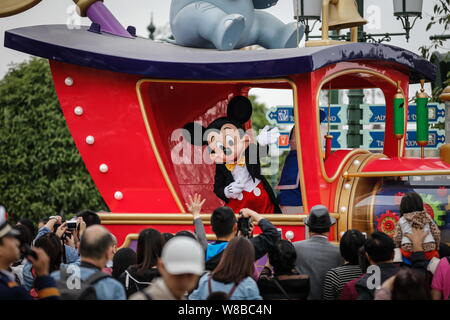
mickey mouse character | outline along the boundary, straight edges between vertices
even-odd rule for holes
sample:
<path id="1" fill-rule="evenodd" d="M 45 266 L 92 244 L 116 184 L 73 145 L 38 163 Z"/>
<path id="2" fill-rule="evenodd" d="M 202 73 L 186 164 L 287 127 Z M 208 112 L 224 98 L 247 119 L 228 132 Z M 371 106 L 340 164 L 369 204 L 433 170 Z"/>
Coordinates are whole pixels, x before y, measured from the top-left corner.
<path id="1" fill-rule="evenodd" d="M 251 143 L 249 135 L 244 132 L 243 125 L 250 120 L 252 113 L 252 106 L 250 100 L 243 96 L 236 96 L 230 100 L 227 110 L 227 116 L 216 119 L 206 128 L 194 122 L 186 124 L 184 128 L 189 133 L 185 138 L 194 145 L 207 145 L 211 160 L 216 164 L 216 170 L 214 188 L 214 193 L 237 213 L 245 207 L 261 213 L 281 213 L 274 193 L 266 179 L 261 175 L 260 154 L 267 155 L 269 145 L 277 142 L 279 135 L 278 128 L 270 129 L 266 126 L 257 137 L 257 144 Z"/>

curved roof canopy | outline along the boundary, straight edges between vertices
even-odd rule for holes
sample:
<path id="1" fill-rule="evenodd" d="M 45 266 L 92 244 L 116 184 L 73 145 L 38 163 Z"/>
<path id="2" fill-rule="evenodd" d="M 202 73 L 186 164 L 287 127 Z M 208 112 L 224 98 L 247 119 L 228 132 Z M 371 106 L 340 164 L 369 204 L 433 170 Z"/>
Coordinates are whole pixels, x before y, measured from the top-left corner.
<path id="1" fill-rule="evenodd" d="M 267 50 L 237 50 L 224 52 L 215 50 L 188 48 L 166 43 L 155 42 L 148 39 L 140 38 L 129 39 L 106 34 L 99 34 L 87 31 L 87 27 L 71 30 L 65 25 L 41 25 L 10 30 L 5 32 L 5 46 L 18 51 L 53 60 L 100 69 L 161 79 L 203 80 L 257 79 L 264 78 L 283 77 L 294 74 L 309 73 L 331 64 L 348 61 L 372 61 L 376 63 L 389 63 L 390 67 L 409 74 L 412 83 L 417 82 L 421 79 L 434 80 L 436 71 L 435 66 L 421 57 L 402 48 L 388 45 L 365 43 L 350 43 L 336 46 Z"/>

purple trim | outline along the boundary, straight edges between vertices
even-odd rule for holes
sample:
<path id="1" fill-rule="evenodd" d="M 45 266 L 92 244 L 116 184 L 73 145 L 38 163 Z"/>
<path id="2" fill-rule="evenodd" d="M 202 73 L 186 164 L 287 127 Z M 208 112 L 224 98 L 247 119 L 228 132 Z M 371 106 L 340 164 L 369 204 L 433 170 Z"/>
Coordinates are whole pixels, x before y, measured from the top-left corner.
<path id="1" fill-rule="evenodd" d="M 133 39 L 89 32 L 86 27 L 70 30 L 64 25 L 43 25 L 13 29 L 5 32 L 5 47 L 29 54 L 56 61 L 103 70 L 154 78 L 191 80 L 265 79 L 312 72 L 329 65 L 347 61 L 368 61 L 372 64 L 378 64 L 408 74 L 412 84 L 424 78 L 433 82 L 436 74 L 436 66 L 423 58 L 405 49 L 389 45 L 365 43 L 354 43 L 325 47 L 264 50 L 237 50 L 230 52 L 202 49 L 189 48 L 166 43 L 161 43 L 138 37 Z"/>
<path id="2" fill-rule="evenodd" d="M 101 1 L 97 1 L 90 6 L 87 10 L 87 15 L 91 21 L 100 25 L 102 30 L 100 31 L 127 38 L 133 38 L 124 28 L 120 23 L 108 9 Z"/>

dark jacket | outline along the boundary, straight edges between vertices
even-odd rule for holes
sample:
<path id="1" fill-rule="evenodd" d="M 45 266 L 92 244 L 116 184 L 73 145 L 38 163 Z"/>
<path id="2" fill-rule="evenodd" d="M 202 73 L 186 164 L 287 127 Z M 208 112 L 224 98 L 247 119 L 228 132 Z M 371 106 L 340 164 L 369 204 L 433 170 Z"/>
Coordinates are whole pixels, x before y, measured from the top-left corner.
<path id="1" fill-rule="evenodd" d="M 146 288 L 155 278 L 160 277 L 160 274 L 157 268 L 154 268 L 146 270 L 142 273 L 138 273 L 138 270 L 136 266 L 130 266 L 126 271 L 121 274 L 118 280 L 124 286 L 126 293 L 127 297 L 129 297 L 133 294 Z"/>
<path id="2" fill-rule="evenodd" d="M 270 221 L 266 219 L 262 219 L 259 223 L 262 233 L 250 239 L 250 241 L 253 245 L 255 250 L 255 261 L 258 260 L 266 254 L 275 244 L 279 240 L 280 236 L 279 232 L 276 228 Z M 214 270 L 217 266 L 222 256 L 224 250 L 226 246 L 224 246 L 220 252 L 206 262 L 205 269 L 210 271 Z M 202 236 L 197 231 L 197 224 L 201 223 L 201 219 L 197 219 L 193 222 L 196 226 L 196 232 L 199 237 Z M 209 245 L 211 246 L 215 244 L 214 243 Z"/>
<path id="3" fill-rule="evenodd" d="M 277 277 L 273 274 L 269 268 L 265 267 L 262 272 L 257 282 L 260 293 L 264 300 L 306 300 L 309 294 L 310 288 L 309 276 L 300 274 L 297 272 L 293 272 L 288 275 L 284 275 Z"/>
<path id="4" fill-rule="evenodd" d="M 10 279 L 7 275 L 0 271 L 0 300 L 31 300 L 33 299 L 27 290 Z M 55 281 L 52 277 L 48 276 L 41 276 L 36 278 L 34 282 L 34 286 L 38 294 L 38 299 L 53 300 L 59 299 L 59 291 L 57 290 Z"/>
<path id="5" fill-rule="evenodd" d="M 373 300 L 374 298 L 375 289 L 369 289 L 367 286 L 369 277 L 372 276 L 369 274 L 364 274 L 356 284 L 356 289 L 358 292 L 358 300 Z M 426 277 L 429 273 L 427 270 L 427 261 L 425 257 L 424 252 L 420 251 L 421 252 L 415 252 L 411 255 L 411 259 L 410 259 L 412 263 L 411 268 L 423 273 Z M 379 265 L 381 274 L 380 273 L 381 279 L 380 285 L 381 284 L 391 277 L 395 275 L 400 270 L 399 266 L 393 263 L 385 263 Z"/>
<path id="6" fill-rule="evenodd" d="M 260 179 L 271 200 L 275 207 L 274 213 L 282 213 L 280 208 L 276 197 L 270 185 L 267 181 L 264 176 L 261 175 L 260 155 L 262 150 L 268 147 L 259 147 L 255 144 L 251 144 L 245 151 L 246 167 L 249 173 L 253 180 Z M 225 187 L 234 182 L 234 179 L 231 172 L 228 170 L 224 164 L 217 164 L 216 167 L 215 179 L 214 188 L 214 193 L 227 204 L 229 200 L 225 195 L 224 191 Z M 257 148 L 257 157 L 256 161 L 251 161 L 250 152 L 252 148 Z"/>
<path id="7" fill-rule="evenodd" d="M 369 278 L 374 275 L 370 274 L 365 274 L 360 278 L 355 287 L 358 293 L 358 300 L 373 300 L 374 298 L 375 288 L 371 289 L 368 288 L 368 283 L 372 282 Z M 384 283 L 388 279 L 396 274 L 400 269 L 396 264 L 392 263 L 385 263 L 383 264 L 379 264 L 381 281 L 380 280 L 380 285 Z"/>

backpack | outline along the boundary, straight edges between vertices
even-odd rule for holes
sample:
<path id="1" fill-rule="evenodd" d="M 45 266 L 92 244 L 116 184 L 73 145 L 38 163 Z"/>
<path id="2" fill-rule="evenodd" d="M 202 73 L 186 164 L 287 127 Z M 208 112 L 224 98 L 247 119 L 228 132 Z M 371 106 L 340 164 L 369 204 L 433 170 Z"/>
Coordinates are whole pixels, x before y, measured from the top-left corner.
<path id="1" fill-rule="evenodd" d="M 68 278 L 74 275 L 71 273 L 67 272 L 67 267 L 62 267 L 60 271 L 60 278 L 57 282 L 57 287 L 60 292 L 60 296 L 62 300 L 97 300 L 97 296 L 95 288 L 93 286 L 98 282 L 106 278 L 110 278 L 111 276 L 101 271 L 96 272 L 84 280 L 80 280 L 80 284 L 79 288 L 69 288 L 69 285 L 72 281 Z"/>
<path id="2" fill-rule="evenodd" d="M 209 296 L 213 293 L 221 292 L 222 291 L 212 291 L 212 275 L 211 273 L 208 277 L 208 292 Z M 228 293 L 222 292 L 226 295 L 228 299 L 229 300 L 230 300 L 232 295 L 233 295 L 238 286 L 238 284 L 236 283 L 234 283 L 232 288 L 231 289 Z"/>

